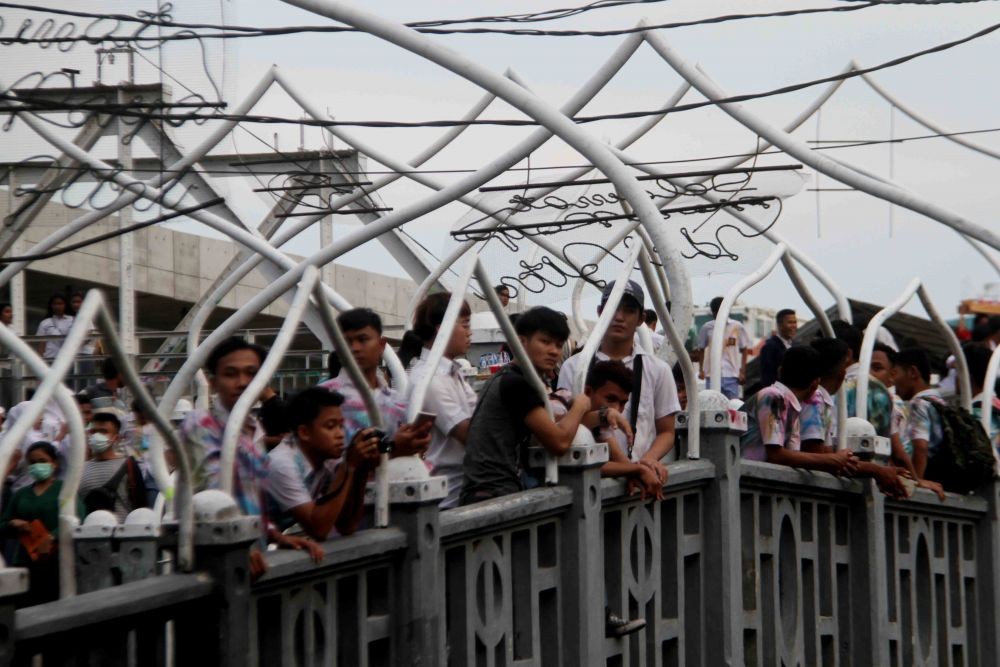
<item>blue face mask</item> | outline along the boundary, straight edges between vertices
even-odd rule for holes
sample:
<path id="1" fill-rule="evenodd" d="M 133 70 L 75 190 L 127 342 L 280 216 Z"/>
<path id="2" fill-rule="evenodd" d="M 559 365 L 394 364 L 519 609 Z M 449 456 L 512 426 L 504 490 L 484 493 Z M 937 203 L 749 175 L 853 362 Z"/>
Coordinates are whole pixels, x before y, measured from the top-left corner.
<path id="1" fill-rule="evenodd" d="M 33 463 L 28 466 L 28 473 L 37 481 L 43 481 L 49 479 L 53 473 L 53 464 L 46 462 L 36 462 L 38 463 Z"/>

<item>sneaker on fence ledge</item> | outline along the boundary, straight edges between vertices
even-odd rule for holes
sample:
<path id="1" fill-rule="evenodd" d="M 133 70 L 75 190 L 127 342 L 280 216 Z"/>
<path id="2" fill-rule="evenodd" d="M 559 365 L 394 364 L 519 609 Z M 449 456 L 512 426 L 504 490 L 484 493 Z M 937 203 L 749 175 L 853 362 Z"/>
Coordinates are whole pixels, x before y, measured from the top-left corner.
<path id="1" fill-rule="evenodd" d="M 646 625 L 646 619 L 638 619 L 630 620 L 622 618 L 612 612 L 606 606 L 606 637 L 613 637 L 620 638 L 643 629 Z"/>

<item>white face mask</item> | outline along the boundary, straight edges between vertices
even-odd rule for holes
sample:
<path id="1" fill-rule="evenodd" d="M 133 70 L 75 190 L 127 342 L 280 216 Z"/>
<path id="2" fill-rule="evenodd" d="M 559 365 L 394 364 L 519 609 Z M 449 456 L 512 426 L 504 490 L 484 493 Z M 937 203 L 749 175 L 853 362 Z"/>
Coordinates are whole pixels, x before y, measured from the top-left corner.
<path id="1" fill-rule="evenodd" d="M 109 437 L 102 433 L 91 433 L 88 437 L 88 443 L 89 447 L 94 454 L 100 454 L 106 451 L 111 447 L 112 443 Z"/>

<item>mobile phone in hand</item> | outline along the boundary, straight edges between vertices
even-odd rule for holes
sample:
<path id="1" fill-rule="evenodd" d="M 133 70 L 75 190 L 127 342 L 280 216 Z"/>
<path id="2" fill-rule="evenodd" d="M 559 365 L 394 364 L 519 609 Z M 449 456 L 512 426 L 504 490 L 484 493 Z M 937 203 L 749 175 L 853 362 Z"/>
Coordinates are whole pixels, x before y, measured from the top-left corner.
<path id="1" fill-rule="evenodd" d="M 436 419 L 436 415 L 437 414 L 433 413 L 422 412 L 418 414 L 414 424 L 415 427 L 419 428 L 423 427 L 428 424 L 433 424 Z"/>

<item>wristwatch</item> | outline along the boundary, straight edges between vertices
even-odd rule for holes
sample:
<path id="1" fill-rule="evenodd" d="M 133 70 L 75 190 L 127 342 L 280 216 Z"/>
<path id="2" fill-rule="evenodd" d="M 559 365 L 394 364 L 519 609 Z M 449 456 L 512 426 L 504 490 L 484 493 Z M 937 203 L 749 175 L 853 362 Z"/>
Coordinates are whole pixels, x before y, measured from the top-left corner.
<path id="1" fill-rule="evenodd" d="M 393 438 L 388 435 L 383 434 L 379 441 L 378 448 L 380 453 L 391 454 L 394 446 L 394 442 Z"/>
<path id="2" fill-rule="evenodd" d="M 609 410 L 607 406 L 603 406 L 598 411 L 599 424 L 603 427 L 609 426 L 608 414 Z"/>

